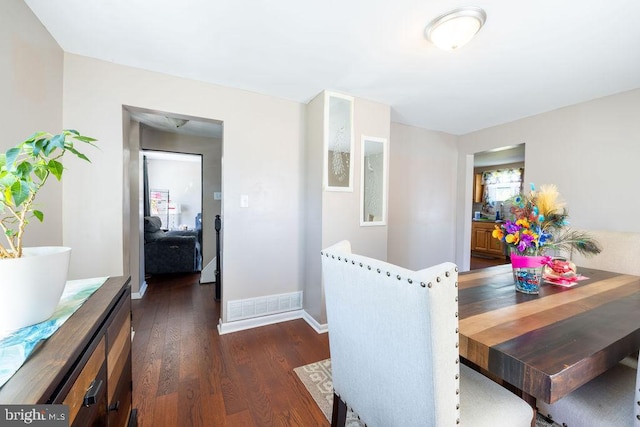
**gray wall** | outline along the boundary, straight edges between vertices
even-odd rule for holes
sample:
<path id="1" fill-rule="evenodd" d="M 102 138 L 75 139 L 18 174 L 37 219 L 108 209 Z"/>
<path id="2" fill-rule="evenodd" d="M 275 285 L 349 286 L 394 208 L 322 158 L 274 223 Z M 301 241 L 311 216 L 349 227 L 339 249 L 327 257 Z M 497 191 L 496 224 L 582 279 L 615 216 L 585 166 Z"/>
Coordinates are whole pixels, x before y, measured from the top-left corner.
<path id="1" fill-rule="evenodd" d="M 23 1 L 6 1 L 0 7 L 0 95 L 0 115 L 3 124 L 0 148 L 3 152 L 25 139 L 37 131 L 48 131 L 54 133 L 62 131 L 62 115 L 63 51 L 57 44 Z M 63 241 L 62 236 L 62 185 L 52 178 L 38 195 L 36 201 L 45 215 L 44 224 L 34 219 L 28 226 L 24 240 L 25 246 L 61 245 Z M 95 157 L 94 150 L 86 150 L 89 157 Z M 78 254 L 75 249 L 72 253 L 72 259 Z M 89 130 L 78 128 L 82 133 Z"/>
<path id="2" fill-rule="evenodd" d="M 507 145 L 526 143 L 525 158 L 525 188 L 531 181 L 538 186 L 544 184 L 556 184 L 562 196 L 566 200 L 572 226 L 579 228 L 640 232 L 640 223 L 635 219 L 640 208 L 640 198 L 634 196 L 638 181 L 637 163 L 640 158 L 640 89 L 639 89 L 563 108 L 458 137 L 457 216 L 456 259 L 459 265 L 468 268 L 470 238 L 471 196 L 472 171 L 468 167 L 468 157 L 474 153 Z"/>
<path id="3" fill-rule="evenodd" d="M 455 252 L 456 170 L 457 149 L 455 136 L 441 132 L 427 130 L 400 124 L 392 123 L 391 128 L 390 173 L 388 258 L 390 262 L 415 270 L 425 268 L 446 261 L 453 261 Z"/>
<path id="4" fill-rule="evenodd" d="M 71 273 L 77 277 L 121 274 L 123 269 L 123 186 L 122 105 L 157 111 L 165 111 L 224 122 L 224 177 L 222 182 L 224 231 L 223 236 L 223 321 L 226 301 L 302 290 L 303 277 L 302 273 L 303 173 L 304 105 L 290 101 L 117 65 L 71 54 L 65 54 L 64 120 L 101 140 L 101 151 L 89 168 L 72 167 L 65 185 L 63 204 L 66 214 L 64 220 L 64 241 L 82 255 L 71 266 Z M 239 201 L 242 194 L 249 195 L 249 208 L 241 208 Z"/>
<path id="5" fill-rule="evenodd" d="M 360 214 L 360 197 L 361 143 L 362 135 L 390 139 L 390 108 L 385 105 L 359 98 L 354 99 L 353 127 L 354 131 L 352 174 L 353 184 L 353 191 L 327 191 L 323 189 L 323 172 L 325 93 L 317 95 L 306 107 L 306 120 L 306 201 L 305 230 L 301 238 L 305 238 L 305 281 L 304 308 L 319 324 L 327 322 L 321 278 L 320 257 L 320 250 L 345 239 L 350 241 L 354 252 L 383 260 L 387 259 L 387 225 L 362 227 L 359 220 Z"/>

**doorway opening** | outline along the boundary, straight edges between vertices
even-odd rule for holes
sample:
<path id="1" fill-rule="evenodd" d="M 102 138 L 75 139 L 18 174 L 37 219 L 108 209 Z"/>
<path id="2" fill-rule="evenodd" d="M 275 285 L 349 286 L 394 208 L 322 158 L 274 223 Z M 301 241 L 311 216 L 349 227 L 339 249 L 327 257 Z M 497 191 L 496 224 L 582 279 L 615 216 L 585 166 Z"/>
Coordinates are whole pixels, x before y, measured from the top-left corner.
<path id="1" fill-rule="evenodd" d="M 522 191 L 523 187 L 525 168 L 525 143 L 516 145 L 502 147 L 474 154 L 472 203 L 470 255 L 470 266 L 471 270 L 509 263 L 509 252 L 503 243 L 491 236 L 495 225 L 510 217 L 510 199 Z"/>
<path id="2" fill-rule="evenodd" d="M 125 135 L 125 180 L 127 189 L 125 213 L 125 240 L 128 246 L 125 250 L 125 269 L 130 272 L 133 298 L 142 298 L 146 289 L 144 258 L 144 218 L 152 212 L 145 212 L 144 194 L 148 194 L 154 198 L 154 216 L 162 216 L 159 227 L 161 231 L 174 232 L 200 230 L 201 252 L 200 281 L 203 285 L 216 283 L 216 254 L 219 249 L 222 254 L 223 241 L 217 246 L 215 224 L 216 216 L 222 216 L 222 157 L 223 125 L 221 121 L 123 105 L 123 116 Z M 144 164 L 148 156 L 152 175 L 149 187 L 144 190 Z M 158 179 L 153 178 L 154 171 L 159 171 Z M 216 287 L 223 281 L 221 275 Z M 182 163 L 182 168 L 178 167 L 177 163 Z"/>

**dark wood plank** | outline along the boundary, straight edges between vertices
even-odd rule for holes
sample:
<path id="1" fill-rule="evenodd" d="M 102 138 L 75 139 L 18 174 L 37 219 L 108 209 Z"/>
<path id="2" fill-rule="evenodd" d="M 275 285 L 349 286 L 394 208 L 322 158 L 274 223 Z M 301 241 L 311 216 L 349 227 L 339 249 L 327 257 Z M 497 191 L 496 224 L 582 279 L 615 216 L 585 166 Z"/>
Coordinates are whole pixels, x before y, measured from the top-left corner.
<path id="1" fill-rule="evenodd" d="M 183 425 L 202 426 L 328 426 L 328 422 L 292 369 L 329 357 L 328 334 L 318 334 L 302 319 L 220 336 L 216 330 L 220 312 L 220 303 L 214 300 L 214 286 L 198 284 L 198 274 L 148 278 L 149 287 L 143 300 L 133 300 L 133 323 L 136 334 L 133 344 L 134 406 L 138 408 L 139 426 L 169 425 L 181 419 Z"/>

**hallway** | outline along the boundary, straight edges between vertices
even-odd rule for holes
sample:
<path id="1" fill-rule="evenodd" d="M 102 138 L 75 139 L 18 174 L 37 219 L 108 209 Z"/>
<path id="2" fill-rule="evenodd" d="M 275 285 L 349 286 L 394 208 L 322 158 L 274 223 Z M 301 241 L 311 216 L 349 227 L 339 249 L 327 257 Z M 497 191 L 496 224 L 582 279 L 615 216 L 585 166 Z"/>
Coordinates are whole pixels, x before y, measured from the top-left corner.
<path id="1" fill-rule="evenodd" d="M 220 336 L 217 331 L 220 303 L 213 300 L 214 286 L 198 284 L 199 274 L 152 276 L 148 281 L 149 287 L 143 300 L 132 300 L 134 336 L 133 347 L 133 406 L 138 409 L 138 419 L 140 427 L 161 426 L 175 427 L 202 426 L 272 426 L 330 425 L 295 374 L 293 368 L 329 357 L 328 334 L 318 334 L 302 319 Z"/>

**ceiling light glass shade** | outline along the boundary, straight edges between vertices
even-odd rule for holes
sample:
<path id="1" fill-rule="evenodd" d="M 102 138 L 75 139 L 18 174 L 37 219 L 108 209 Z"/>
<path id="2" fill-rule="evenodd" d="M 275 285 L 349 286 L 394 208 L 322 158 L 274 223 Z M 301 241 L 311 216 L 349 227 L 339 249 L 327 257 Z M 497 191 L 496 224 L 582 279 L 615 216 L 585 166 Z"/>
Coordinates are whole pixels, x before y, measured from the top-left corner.
<path id="1" fill-rule="evenodd" d="M 189 120 L 176 118 L 165 116 L 168 122 L 173 126 L 177 128 L 179 128 L 185 125 Z"/>
<path id="2" fill-rule="evenodd" d="M 440 16 L 429 23 L 425 29 L 425 37 L 435 45 L 441 49 L 446 50 L 453 50 L 461 47 L 468 43 L 482 27 L 486 20 L 486 14 L 483 9 L 476 7 L 463 7 L 449 12 Z"/>

